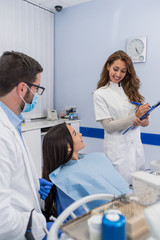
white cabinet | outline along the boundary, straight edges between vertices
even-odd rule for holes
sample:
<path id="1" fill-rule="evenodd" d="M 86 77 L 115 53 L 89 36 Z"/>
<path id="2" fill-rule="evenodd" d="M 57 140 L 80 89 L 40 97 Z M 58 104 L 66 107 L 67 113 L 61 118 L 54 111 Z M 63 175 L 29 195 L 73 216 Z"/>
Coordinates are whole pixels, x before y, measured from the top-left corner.
<path id="1" fill-rule="evenodd" d="M 46 134 L 42 131 L 45 129 L 48 129 L 54 126 L 63 122 L 65 121 L 60 119 L 58 120 L 53 121 L 41 120 L 39 121 L 35 120 L 26 123 L 22 125 L 22 135 L 29 149 L 33 159 L 38 175 L 38 177 L 42 177 L 42 168 L 43 164 L 42 157 L 42 142 L 43 138 L 42 135 Z M 69 120 L 71 121 L 66 121 L 66 123 L 70 124 L 75 130 L 79 132 L 79 124 L 80 120 Z"/>

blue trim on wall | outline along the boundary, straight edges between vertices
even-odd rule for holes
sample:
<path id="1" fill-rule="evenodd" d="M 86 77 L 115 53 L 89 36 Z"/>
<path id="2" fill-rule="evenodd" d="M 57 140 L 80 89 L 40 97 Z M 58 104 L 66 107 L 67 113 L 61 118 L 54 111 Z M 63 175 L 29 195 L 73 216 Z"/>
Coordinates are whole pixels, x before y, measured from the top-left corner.
<path id="1" fill-rule="evenodd" d="M 141 139 L 143 144 L 147 144 L 152 145 L 160 146 L 160 134 L 156 134 L 146 133 L 141 133 Z"/>
<path id="2" fill-rule="evenodd" d="M 95 138 L 104 139 L 104 129 L 98 128 L 81 127 L 80 126 L 80 131 L 84 137 L 88 137 Z M 141 133 L 141 135 L 142 143 L 145 144 L 160 146 L 160 134 L 143 133 Z"/>
<path id="3" fill-rule="evenodd" d="M 80 134 L 81 132 L 83 136 L 86 137 L 97 138 L 104 139 L 104 129 L 95 128 L 81 127 L 80 128 Z"/>

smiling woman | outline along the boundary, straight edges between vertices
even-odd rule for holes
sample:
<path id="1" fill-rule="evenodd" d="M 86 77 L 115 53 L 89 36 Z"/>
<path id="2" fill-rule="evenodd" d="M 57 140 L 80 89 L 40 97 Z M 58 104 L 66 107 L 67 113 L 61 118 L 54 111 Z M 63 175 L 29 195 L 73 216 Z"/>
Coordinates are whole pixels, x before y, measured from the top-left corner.
<path id="1" fill-rule="evenodd" d="M 127 66 L 125 62 L 118 59 L 119 60 L 115 60 L 112 65 L 107 64 L 109 65 L 107 65 L 107 69 L 109 73 L 110 82 L 111 81 L 115 83 L 120 83 L 121 80 L 125 77 L 127 70 Z"/>
<path id="2" fill-rule="evenodd" d="M 68 126 L 65 123 L 57 125 L 48 131 L 44 138 L 43 145 L 43 159 L 44 163 L 43 172 L 43 177 L 48 180 L 51 180 L 54 184 L 52 189 L 48 197 L 45 202 L 45 212 L 47 219 L 51 215 L 59 214 L 67 207 L 72 203 L 76 201 L 85 196 L 98 193 L 107 193 L 116 195 L 125 194 L 130 192 L 129 186 L 127 182 L 120 175 L 115 169 L 107 158 L 103 153 L 92 153 L 84 155 L 79 155 L 78 152 L 85 147 L 85 145 L 82 139 L 82 134 L 76 131 L 69 125 Z M 87 205 L 87 209 L 91 209 L 102 204 L 104 202 L 98 201 L 98 202 Z M 74 213 L 79 216 L 86 211 L 81 207 Z"/>
<path id="3" fill-rule="evenodd" d="M 77 160 L 78 160 L 79 156 L 78 158 L 78 152 L 85 147 L 85 145 L 83 141 L 81 135 L 82 137 L 82 134 L 78 132 L 77 132 L 69 125 L 67 125 L 67 127 L 72 137 L 73 142 L 74 146 L 73 151 L 72 159 Z"/>
<path id="4" fill-rule="evenodd" d="M 109 57 L 104 65 L 101 75 L 100 79 L 97 85 L 97 89 L 94 93 L 94 104 L 96 120 L 100 122 L 105 130 L 104 145 L 104 152 L 109 159 L 115 167 L 126 180 L 130 183 L 132 183 L 132 179 L 130 174 L 135 171 L 141 170 L 145 170 L 145 160 L 144 155 L 143 148 L 140 137 L 140 126 L 146 127 L 149 123 L 147 114 L 146 119 L 140 120 L 141 116 L 146 113 L 149 109 L 149 104 L 143 104 L 144 98 L 139 92 L 140 85 L 140 81 L 136 75 L 132 61 L 128 55 L 124 52 L 120 50 L 114 53 Z M 123 135 L 123 133 L 129 126 L 134 124 L 137 127 L 133 130 Z M 136 107 L 131 102 L 138 102 L 140 106 Z"/>

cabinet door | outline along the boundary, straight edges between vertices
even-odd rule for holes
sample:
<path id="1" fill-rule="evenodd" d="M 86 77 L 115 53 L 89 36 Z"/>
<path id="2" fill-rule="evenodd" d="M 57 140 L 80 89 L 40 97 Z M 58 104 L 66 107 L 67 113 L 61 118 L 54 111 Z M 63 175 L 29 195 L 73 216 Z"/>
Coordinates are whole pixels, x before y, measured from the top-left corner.
<path id="1" fill-rule="evenodd" d="M 41 150 L 41 133 L 40 129 L 35 129 L 30 131 L 22 132 L 23 137 L 29 149 L 34 162 L 35 167 L 37 171 L 38 177 L 41 177 L 42 175 L 42 165 L 41 161 L 42 157 Z"/>

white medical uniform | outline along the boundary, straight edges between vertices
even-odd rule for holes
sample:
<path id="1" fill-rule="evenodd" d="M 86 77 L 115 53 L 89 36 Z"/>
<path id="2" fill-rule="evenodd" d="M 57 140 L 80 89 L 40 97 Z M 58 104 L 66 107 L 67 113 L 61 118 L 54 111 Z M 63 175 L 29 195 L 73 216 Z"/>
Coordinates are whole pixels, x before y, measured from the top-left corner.
<path id="1" fill-rule="evenodd" d="M 138 126 L 129 131 L 123 135 L 123 133 L 126 129 L 120 131 L 116 131 L 110 134 L 105 131 L 104 142 L 104 152 L 108 158 L 112 161 L 112 163 L 123 177 L 130 183 L 132 179 L 130 173 L 140 170 L 145 170 L 145 163 L 144 152 L 142 144 L 140 137 L 140 127 Z M 116 120 L 124 118 L 135 113 L 135 106 L 129 102 L 128 98 L 124 92 L 123 88 L 118 86 L 119 85 L 115 83 L 111 82 L 109 86 L 105 86 L 98 89 L 94 92 L 94 105 L 95 111 L 96 121 L 98 121 L 111 118 L 111 119 Z"/>
<path id="2" fill-rule="evenodd" d="M 32 216 L 32 232 L 36 240 L 41 240 L 45 235 L 43 228 L 46 224 L 45 218 L 41 212 L 40 206 L 40 202 L 38 191 L 39 187 L 39 183 L 36 171 L 34 167 L 32 158 L 28 151 L 27 147 L 25 147 L 21 138 L 14 126 L 12 125 L 4 111 L 0 108 L 0 240 L 22 240 L 27 239 L 24 237 L 29 219 L 30 213 L 33 208 L 35 209 Z"/>

